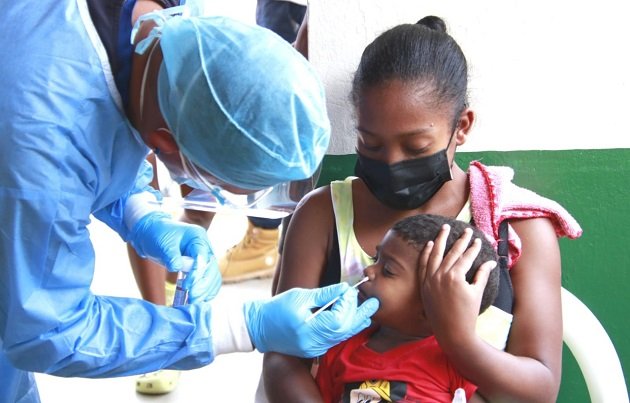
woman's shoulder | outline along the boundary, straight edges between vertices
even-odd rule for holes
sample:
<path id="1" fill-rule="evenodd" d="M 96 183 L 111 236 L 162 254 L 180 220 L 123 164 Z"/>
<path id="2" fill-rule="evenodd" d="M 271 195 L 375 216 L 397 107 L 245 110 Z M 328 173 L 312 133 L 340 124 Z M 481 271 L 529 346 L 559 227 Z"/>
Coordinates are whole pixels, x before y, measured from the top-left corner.
<path id="1" fill-rule="evenodd" d="M 353 177 L 348 177 L 342 180 L 332 180 L 329 184 L 318 187 L 305 196 L 300 202 L 298 207 L 302 209 L 313 209 L 332 206 L 334 197 L 336 199 L 341 198 L 345 198 L 352 195 L 352 185 L 355 178 Z"/>
<path id="2" fill-rule="evenodd" d="M 323 228 L 328 226 L 333 220 L 334 216 L 330 188 L 329 184 L 316 188 L 310 192 L 301 199 L 292 215 L 291 222 L 299 223 L 299 226 L 305 225 L 313 229 L 314 227 Z"/>
<path id="3" fill-rule="evenodd" d="M 315 209 L 323 207 L 327 205 L 331 204 L 331 196 L 330 185 L 324 185 L 314 189 L 302 198 L 297 206 L 297 210 L 311 209 Z"/>

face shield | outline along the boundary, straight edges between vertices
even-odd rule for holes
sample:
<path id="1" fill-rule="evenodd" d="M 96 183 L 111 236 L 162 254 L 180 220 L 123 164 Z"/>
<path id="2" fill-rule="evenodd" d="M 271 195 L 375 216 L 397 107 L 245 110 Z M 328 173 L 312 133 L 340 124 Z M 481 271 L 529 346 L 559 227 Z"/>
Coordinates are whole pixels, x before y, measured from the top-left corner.
<path id="1" fill-rule="evenodd" d="M 179 207 L 187 209 L 218 212 L 225 211 L 237 211 L 248 216 L 267 218 L 282 218 L 292 213 L 300 200 L 309 192 L 315 188 L 321 168 L 321 164 L 311 177 L 301 180 L 288 181 L 258 190 L 243 191 L 238 193 L 231 192 L 218 184 L 216 178 L 202 170 L 189 160 L 180 151 L 180 157 L 183 170 L 187 177 L 184 182 L 195 189 L 177 203 Z"/>

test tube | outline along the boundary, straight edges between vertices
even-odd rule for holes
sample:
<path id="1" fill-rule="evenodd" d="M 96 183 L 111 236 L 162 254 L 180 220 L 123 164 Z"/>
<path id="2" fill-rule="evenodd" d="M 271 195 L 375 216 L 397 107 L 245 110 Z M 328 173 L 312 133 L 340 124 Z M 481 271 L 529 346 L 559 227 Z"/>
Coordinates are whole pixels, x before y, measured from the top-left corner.
<path id="1" fill-rule="evenodd" d="M 188 291 L 183 288 L 183 283 L 186 277 L 187 273 L 191 270 L 195 260 L 191 257 L 183 256 L 183 265 L 182 270 L 178 272 L 176 284 L 176 288 L 173 303 L 173 307 L 177 306 L 186 305 L 188 298 Z"/>

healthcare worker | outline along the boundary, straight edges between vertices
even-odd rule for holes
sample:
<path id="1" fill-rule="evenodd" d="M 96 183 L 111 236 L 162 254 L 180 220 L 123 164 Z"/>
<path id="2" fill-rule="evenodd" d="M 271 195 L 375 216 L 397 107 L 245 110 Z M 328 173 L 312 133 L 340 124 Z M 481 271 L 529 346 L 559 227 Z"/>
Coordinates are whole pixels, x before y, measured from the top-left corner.
<path id="1" fill-rule="evenodd" d="M 209 364 L 217 354 L 256 349 L 312 357 L 366 327 L 379 302 L 371 300 L 357 307 L 356 291 L 345 285 L 311 291 L 296 289 L 269 300 L 226 306 L 212 300 L 220 285 L 220 276 L 212 260 L 212 252 L 204 229 L 175 221 L 155 207 L 158 196 L 147 185 L 152 175 L 143 160 L 151 148 L 179 181 L 209 191 L 228 204 L 238 204 L 243 196 L 260 201 L 274 194 L 277 183 L 307 179 L 319 166 L 331 134 L 321 85 L 308 63 L 272 31 L 223 18 L 186 16 L 186 8 L 152 13 L 169 4 L 144 0 L 132 1 L 42 0 L 35 2 L 4 2 L 0 20 L 0 193 L 0 398 L 4 402 L 31 402 L 39 399 L 31 371 L 63 376 L 104 377 L 145 373 L 162 368 L 189 369 Z M 92 216 L 106 223 L 143 256 L 154 259 L 173 271 L 183 269 L 186 255 L 195 261 L 187 280 L 191 304 L 175 308 L 157 306 L 142 300 L 93 295 L 90 290 L 94 269 L 94 251 L 87 228 Z M 343 295 L 330 310 L 307 322 L 311 309 Z M 140 20 L 134 35 L 135 48 L 129 41 L 133 21 Z"/>

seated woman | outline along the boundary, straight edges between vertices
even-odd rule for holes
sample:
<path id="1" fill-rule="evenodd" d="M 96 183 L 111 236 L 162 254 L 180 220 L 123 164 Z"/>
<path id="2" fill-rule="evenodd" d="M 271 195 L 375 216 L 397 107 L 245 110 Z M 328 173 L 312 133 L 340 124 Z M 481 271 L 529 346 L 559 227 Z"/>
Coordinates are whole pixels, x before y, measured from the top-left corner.
<path id="1" fill-rule="evenodd" d="M 288 227 L 276 281 L 275 293 L 295 287 L 314 287 L 336 281 L 356 282 L 375 254 L 377 245 L 394 223 L 406 217 L 422 213 L 441 215 L 472 223 L 499 244 L 499 228 L 506 228 L 508 232 L 504 263 L 510 270 L 514 298 L 513 317 L 505 350 L 489 344 L 475 331 L 479 307 L 473 307 L 474 295 L 452 293 L 449 288 L 458 284 L 427 279 L 431 285 L 422 297 L 436 338 L 456 369 L 478 387 L 478 393 L 488 400 L 535 401 L 555 401 L 559 389 L 562 357 L 561 266 L 557 236 L 579 237 L 582 233 L 579 225 L 559 204 L 512 184 L 512 170 L 505 167 L 489 167 L 473 161 L 466 172 L 455 162 L 456 148 L 466 142 L 476 117 L 467 102 L 467 62 L 459 46 L 446 32 L 445 23 L 438 17 L 425 17 L 416 24 L 402 24 L 382 33 L 365 50 L 354 78 L 352 95 L 358 122 L 356 176 L 318 189 L 302 200 Z M 307 401 L 303 392 L 317 388 L 308 367 L 295 358 L 268 353 L 264 359 L 263 377 L 268 398 L 272 401 Z M 500 316 L 496 326 L 505 343 L 505 327 L 511 322 Z"/>

